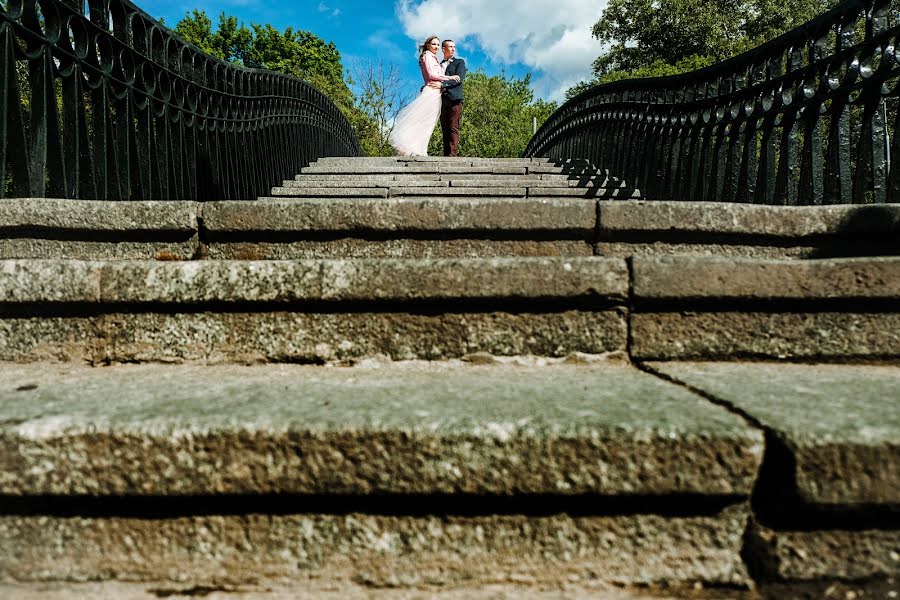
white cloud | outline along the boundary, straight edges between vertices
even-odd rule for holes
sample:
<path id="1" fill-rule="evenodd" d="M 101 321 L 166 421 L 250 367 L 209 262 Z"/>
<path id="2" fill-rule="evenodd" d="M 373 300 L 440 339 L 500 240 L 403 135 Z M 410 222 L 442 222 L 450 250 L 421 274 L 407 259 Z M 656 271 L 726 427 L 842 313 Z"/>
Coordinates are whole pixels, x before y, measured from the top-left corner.
<path id="1" fill-rule="evenodd" d="M 476 46 L 495 62 L 502 64 L 522 63 L 534 71 L 534 86 L 538 96 L 553 100 L 561 100 L 566 89 L 579 81 L 591 77 L 591 63 L 604 49 L 591 35 L 590 30 L 606 6 L 606 0 L 452 0 L 397 0 L 396 11 L 406 35 L 418 41 L 432 34 L 455 39 L 461 56 L 466 56 L 466 46 Z"/>
<path id="2" fill-rule="evenodd" d="M 318 11 L 322 13 L 329 13 L 330 18 L 336 18 L 340 16 L 342 12 L 340 8 L 333 8 L 327 5 L 324 1 L 320 1 L 318 5 Z"/>

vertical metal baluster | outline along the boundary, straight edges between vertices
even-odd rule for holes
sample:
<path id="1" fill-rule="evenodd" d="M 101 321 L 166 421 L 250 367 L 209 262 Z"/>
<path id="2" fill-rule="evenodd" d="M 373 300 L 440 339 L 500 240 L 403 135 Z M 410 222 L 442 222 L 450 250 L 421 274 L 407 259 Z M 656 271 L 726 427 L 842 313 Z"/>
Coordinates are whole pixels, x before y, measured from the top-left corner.
<path id="1" fill-rule="evenodd" d="M 723 199 L 726 175 L 727 159 L 727 137 L 725 125 L 719 122 L 713 129 L 713 151 L 711 163 L 711 172 L 707 197 L 711 200 L 716 201 L 722 201 Z"/>
<path id="2" fill-rule="evenodd" d="M 712 151 L 713 137 L 712 127 L 705 123 L 702 128 L 702 132 L 700 142 L 699 156 L 697 157 L 696 176 L 692 182 L 692 192 L 691 196 L 693 200 L 706 200 L 710 197 L 708 193 L 712 186 L 711 178 L 713 159 L 711 155 Z"/>
<path id="3" fill-rule="evenodd" d="M 134 186 L 132 182 L 132 165 L 134 161 L 134 149 L 132 143 L 133 136 L 132 129 L 133 116 L 131 109 L 130 90 L 123 97 L 115 99 L 117 124 L 116 124 L 118 167 L 117 173 L 118 187 L 120 193 L 120 197 L 127 200 L 132 198 L 132 191 Z"/>
<path id="4" fill-rule="evenodd" d="M 895 103 L 895 109 L 893 135 L 891 142 L 890 155 L 890 166 L 889 175 L 887 183 L 887 194 L 886 201 L 890 203 L 895 203 L 900 202 L 900 107 Z"/>
<path id="5" fill-rule="evenodd" d="M 26 197 L 31 193 L 33 176 L 27 158 L 30 154 L 29 142 L 25 134 L 25 123 L 22 113 L 21 100 L 16 71 L 16 64 L 13 38 L 15 34 L 9 25 L 4 24 L 2 44 L 3 48 L 2 98 L 0 107 L 3 130 L 0 135 L 0 194 L 6 195 L 7 165 L 11 168 L 10 176 L 12 197 Z"/>
<path id="6" fill-rule="evenodd" d="M 856 151 L 856 170 L 853 187 L 853 203 L 885 202 L 886 158 L 884 151 L 886 132 L 881 108 L 880 83 L 867 81 L 863 86 L 862 96 L 863 104 L 863 116 Z"/>
<path id="7" fill-rule="evenodd" d="M 820 113 L 821 103 L 812 103 L 805 108 L 803 122 L 804 140 L 801 158 L 799 193 L 799 204 L 821 205 L 823 201 L 823 187 L 825 176 L 822 142 L 822 127 Z"/>
<path id="8" fill-rule="evenodd" d="M 32 73 L 33 96 L 31 113 L 32 121 L 32 173 L 38 174 L 40 182 L 40 196 L 47 194 L 51 197 L 64 198 L 68 196 L 63 148 L 60 132 L 56 89 L 53 76 L 54 70 L 51 47 L 47 46 L 43 50 L 40 60 L 32 62 L 32 67 L 36 67 Z"/>
<path id="9" fill-rule="evenodd" d="M 82 74 L 80 65 L 74 64 L 70 73 L 62 78 L 63 116 L 64 132 L 63 145 L 68 164 L 66 170 L 68 197 L 89 199 L 96 198 L 97 193 L 94 181 L 82 86 Z"/>
<path id="10" fill-rule="evenodd" d="M 776 164 L 775 118 L 773 113 L 763 119 L 763 124 L 760 143 L 760 148 L 756 186 L 755 203 L 762 204 L 775 204 Z"/>
<path id="11" fill-rule="evenodd" d="M 154 170 L 154 158 L 152 146 L 154 138 L 151 114 L 152 109 L 151 100 L 147 97 L 140 98 L 137 94 L 133 98 L 135 111 L 136 131 L 136 141 L 135 145 L 138 164 L 136 176 L 140 183 L 142 199 L 153 199 L 159 197 L 154 195 Z"/>
<path id="12" fill-rule="evenodd" d="M 797 192 L 799 185 L 798 152 L 798 129 L 796 112 L 792 110 L 783 114 L 782 119 L 782 133 L 780 145 L 780 152 L 777 170 L 775 194 L 775 203 L 782 205 L 797 205 Z"/>
<path id="13" fill-rule="evenodd" d="M 758 123 L 756 119 L 750 118 L 746 121 L 743 137 L 737 187 L 734 201 L 744 203 L 753 203 L 755 194 L 757 170 L 758 164 L 757 159 L 758 143 Z"/>
<path id="14" fill-rule="evenodd" d="M 831 120 L 828 135 L 828 145 L 826 157 L 826 182 L 824 188 L 824 203 L 829 204 L 839 204 L 851 202 L 851 152 L 849 106 L 843 99 L 835 98 L 832 105 Z"/>

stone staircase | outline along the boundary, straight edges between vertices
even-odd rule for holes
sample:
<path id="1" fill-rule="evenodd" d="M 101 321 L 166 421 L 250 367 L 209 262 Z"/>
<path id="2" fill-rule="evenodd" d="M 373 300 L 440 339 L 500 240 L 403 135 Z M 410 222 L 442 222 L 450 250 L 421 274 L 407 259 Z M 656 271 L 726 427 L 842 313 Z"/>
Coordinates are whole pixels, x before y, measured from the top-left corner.
<path id="1" fill-rule="evenodd" d="M 135 597 L 226 592 L 284 597 L 417 597 L 638 597 L 655 585 L 674 597 L 704 597 L 696 586 L 715 588 L 708 597 L 769 597 L 838 585 L 892 591 L 900 565 L 900 207 L 849 206 L 796 208 L 640 201 L 638 191 L 581 161 L 428 159 L 322 159 L 265 198 L 240 202 L 96 202 L 26 199 L 0 201 L 0 448 L 0 596 L 26 595 L 48 584 L 84 596 L 84 581 L 142 582 Z"/>

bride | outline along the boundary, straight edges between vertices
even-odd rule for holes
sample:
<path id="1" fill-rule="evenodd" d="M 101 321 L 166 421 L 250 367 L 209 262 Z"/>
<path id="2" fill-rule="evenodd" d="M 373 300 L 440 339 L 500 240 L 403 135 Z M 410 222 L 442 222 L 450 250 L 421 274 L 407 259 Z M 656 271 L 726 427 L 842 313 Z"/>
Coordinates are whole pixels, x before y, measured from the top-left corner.
<path id="1" fill-rule="evenodd" d="M 427 156 L 427 148 L 441 111 L 441 81 L 459 80 L 459 76 L 446 76 L 437 58 L 440 42 L 438 36 L 430 36 L 421 47 L 419 63 L 425 85 L 415 99 L 397 115 L 389 140 L 399 156 Z"/>

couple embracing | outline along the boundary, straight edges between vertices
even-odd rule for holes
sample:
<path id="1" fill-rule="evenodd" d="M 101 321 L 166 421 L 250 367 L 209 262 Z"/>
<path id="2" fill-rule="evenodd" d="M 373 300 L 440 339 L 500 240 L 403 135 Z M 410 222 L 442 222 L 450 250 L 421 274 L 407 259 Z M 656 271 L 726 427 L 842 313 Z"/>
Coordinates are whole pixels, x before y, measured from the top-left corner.
<path id="1" fill-rule="evenodd" d="M 419 64 L 425 84 L 417 98 L 398 114 L 389 141 L 398 154 L 404 156 L 426 156 L 429 142 L 435 125 L 440 117 L 443 136 L 444 156 L 456 156 L 459 142 L 459 128 L 463 103 L 462 82 L 466 73 L 465 61 L 455 56 L 456 49 L 453 40 L 445 40 L 441 43 L 437 36 L 430 36 L 419 49 Z M 438 59 L 438 49 L 442 49 L 443 59 Z"/>

